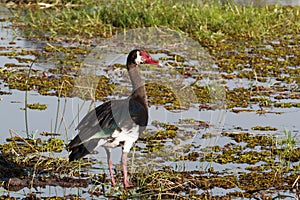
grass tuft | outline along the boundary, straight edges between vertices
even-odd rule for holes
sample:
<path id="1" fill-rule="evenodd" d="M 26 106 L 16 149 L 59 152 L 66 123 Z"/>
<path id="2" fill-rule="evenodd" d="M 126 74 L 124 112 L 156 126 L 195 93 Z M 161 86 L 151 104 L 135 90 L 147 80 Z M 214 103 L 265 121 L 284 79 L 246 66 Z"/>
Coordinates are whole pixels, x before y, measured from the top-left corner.
<path id="1" fill-rule="evenodd" d="M 120 1 L 89 1 L 85 2 L 81 1 L 73 1 L 72 4 L 63 1 L 59 1 L 48 8 L 43 9 L 37 4 L 32 4 L 28 8 L 24 15 L 20 16 L 22 20 L 24 27 L 28 28 L 28 36 L 33 37 L 46 34 L 52 37 L 60 36 L 79 37 L 109 37 L 118 32 L 123 30 L 141 27 L 146 27 L 161 26 L 183 31 L 199 41 L 206 40 L 226 39 L 241 40 L 261 39 L 262 37 L 286 34 L 296 34 L 300 27 L 300 19 L 297 7 L 269 6 L 256 7 L 252 5 L 244 6 L 231 3 L 226 3 L 206 1 L 202 2 L 166 1 L 161 0 L 155 1 L 146 0 L 142 1 L 122 0 Z"/>

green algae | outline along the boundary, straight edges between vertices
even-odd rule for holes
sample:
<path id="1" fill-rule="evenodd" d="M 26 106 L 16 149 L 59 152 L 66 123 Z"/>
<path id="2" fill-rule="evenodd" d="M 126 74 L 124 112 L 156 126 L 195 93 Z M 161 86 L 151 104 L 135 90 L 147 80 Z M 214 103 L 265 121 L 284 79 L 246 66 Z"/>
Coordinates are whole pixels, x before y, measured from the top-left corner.
<path id="1" fill-rule="evenodd" d="M 81 98 L 104 100 L 107 95 L 112 93 L 114 87 L 105 76 L 84 76 L 83 80 L 87 81 L 87 78 L 92 79 L 95 83 L 95 85 L 89 86 L 96 91 L 92 95 L 84 93 L 76 86 L 75 81 L 79 81 L 75 77 L 66 75 L 59 76 L 49 75 L 43 71 L 35 70 L 31 70 L 32 76 L 28 77 L 29 69 L 15 70 L 3 69 L 0 73 L 0 78 L 4 79 L 4 83 L 11 89 L 16 89 L 24 91 L 27 90 L 32 90 L 36 91 L 42 95 L 58 96 L 71 97 L 77 95 Z M 35 108 L 39 109 L 37 104 L 35 105 L 28 105 L 33 109 Z M 83 81 L 81 84 L 84 85 Z M 44 107 L 45 110 L 45 106 L 40 106 Z"/>
<path id="2" fill-rule="evenodd" d="M 16 68 L 21 67 L 30 67 L 27 65 L 20 64 L 10 63 L 5 63 L 4 66 L 6 68 L 15 68 L 18 67 Z"/>
<path id="3" fill-rule="evenodd" d="M 47 105 L 45 104 L 35 103 L 33 104 L 27 104 L 26 107 L 30 109 L 37 110 L 43 110 L 47 109 Z M 21 108 L 24 109 L 26 108 Z"/>
<path id="4" fill-rule="evenodd" d="M 148 132 L 144 132 L 141 137 L 143 138 L 142 140 L 146 141 L 148 146 L 150 145 L 151 147 L 153 144 L 154 143 L 163 143 L 167 141 L 169 140 L 167 139 L 175 139 L 176 136 L 178 136 L 179 127 L 176 126 L 171 124 L 163 123 L 153 120 L 152 125 L 155 126 L 161 129 L 159 129 L 155 131 Z"/>
<path id="5" fill-rule="evenodd" d="M 164 104 L 176 102 L 176 97 L 172 90 L 164 86 L 160 85 L 156 83 L 152 83 L 154 84 L 146 84 L 146 89 L 149 103 L 152 104 L 150 103 L 156 104 L 156 103 L 160 104 Z"/>
<path id="6" fill-rule="evenodd" d="M 212 162 L 222 164 L 232 163 L 249 165 L 248 172 L 244 172 L 238 175 L 219 172 L 211 167 L 202 173 L 209 173 L 210 177 L 206 175 L 196 176 L 192 174 L 200 174 L 195 171 L 180 172 L 174 171 L 153 171 L 146 174 L 139 172 L 131 174 L 133 182 L 138 188 L 138 192 L 143 194 L 145 192 L 154 198 L 158 195 L 168 198 L 178 197 L 178 192 L 182 192 L 184 196 L 201 198 L 210 196 L 205 193 L 200 194 L 196 191 L 216 188 L 233 189 L 238 185 L 240 192 L 229 192 L 220 198 L 228 196 L 235 197 L 254 197 L 252 190 L 269 188 L 268 196 L 272 196 L 275 189 L 282 190 L 288 190 L 271 180 L 275 180 L 283 184 L 292 184 L 297 177 L 287 174 L 295 172 L 297 168 L 290 167 L 282 170 L 279 177 L 275 176 L 278 158 L 292 163 L 299 162 L 299 148 L 286 153 L 286 148 L 276 148 L 277 141 L 271 135 L 256 135 L 245 132 L 237 133 L 223 132 L 222 136 L 231 138 L 236 143 L 229 143 L 223 147 L 217 146 L 210 148 L 196 149 L 200 152 L 191 150 L 196 147 L 186 149 L 185 154 L 173 160 L 192 162 Z M 97 99 L 104 100 L 107 95 L 111 94 L 115 87 L 107 77 L 102 76 L 88 75 L 81 78 L 74 77 L 78 68 L 71 67 L 63 72 L 63 68 L 51 69 L 44 73 L 38 70 L 33 70 L 26 85 L 22 79 L 26 79 L 29 69 L 3 69 L 0 74 L 9 88 L 26 89 L 35 90 L 44 95 L 71 96 L 75 95 L 85 99 Z M 145 143 L 145 147 L 135 146 L 135 150 L 152 157 L 159 157 L 169 151 L 166 145 L 169 141 L 177 145 L 181 145 L 181 125 L 197 125 L 209 128 L 209 124 L 193 119 L 185 119 L 175 125 L 154 121 L 152 125 L 160 130 L 145 132 L 140 141 Z M 285 91 L 285 88 L 272 88 L 255 86 L 251 88 L 242 88 L 226 89 L 226 103 L 228 108 L 239 107 L 243 109 L 230 109 L 234 113 L 247 112 L 254 112 L 255 110 L 246 108 L 253 103 L 263 107 L 269 107 L 277 105 L 280 98 L 269 99 L 273 92 Z M 61 141 L 52 140 L 42 141 L 41 139 L 24 141 L 15 137 L 0 149 L 7 154 L 18 142 L 18 152 L 23 155 L 38 152 L 62 152 L 65 144 Z M 149 83 L 146 87 L 150 103 L 164 105 L 171 109 L 180 108 L 177 97 L 169 88 Z M 80 172 L 72 170 L 77 167 L 73 164 L 68 165 L 66 159 L 60 160 L 48 160 L 39 163 L 40 170 L 50 172 L 57 171 L 61 173 L 70 172 L 75 176 L 80 176 Z M 211 103 L 208 87 L 193 85 L 198 102 Z M 23 162 L 17 158 L 16 162 L 22 166 L 34 166 L 34 162 L 39 161 L 40 157 L 34 157 Z M 267 131 L 275 131 L 277 128 L 266 126 L 267 127 L 255 126 L 252 130 Z M 80 81 L 80 87 L 92 86 L 93 92 L 82 90 L 75 81 Z M 268 164 L 270 167 L 249 168 L 261 162 Z M 200 109 L 213 109 L 211 105 L 201 104 Z M 284 107 L 298 107 L 292 103 L 283 103 Z M 201 138 L 209 138 L 216 135 L 205 134 Z M 90 165 L 81 163 L 81 167 L 90 167 Z M 298 94 L 294 92 L 294 97 L 298 99 Z M 159 179 L 160 185 L 153 181 Z M 67 167 L 63 166 L 54 162 L 60 162 Z M 124 67 L 124 65 L 117 65 L 114 67 Z M 253 184 L 248 187 L 247 181 Z M 267 179 L 262 182 L 263 176 Z M 103 90 L 104 86 L 108 90 Z M 210 198 L 218 198 L 215 196 Z"/>
<path id="7" fill-rule="evenodd" d="M 215 58 L 220 72 L 226 72 L 221 76 L 226 79 L 247 79 L 250 81 L 263 82 L 267 82 L 269 77 L 274 77 L 276 80 L 290 84 L 297 79 L 297 74 L 299 74 L 299 69 L 293 67 L 298 65 L 299 61 L 297 58 L 298 53 L 297 49 L 299 36 L 289 32 L 285 29 L 280 30 L 281 35 L 271 35 L 265 36 L 265 40 L 260 42 L 256 41 L 249 41 L 243 37 L 242 41 L 235 41 L 236 34 L 225 35 L 221 34 L 220 37 L 226 37 L 226 39 L 215 40 L 207 39 L 199 40 L 201 43 Z M 280 103 L 269 100 L 269 101 L 255 97 L 258 96 L 269 97 L 271 93 L 270 88 L 264 88 L 264 90 L 258 90 L 258 88 L 251 88 L 251 82 L 248 88 L 237 88 L 226 91 L 226 104 L 227 108 L 241 107 L 245 108 L 254 103 L 259 103 L 261 107 L 272 107 L 273 105 L 280 108 Z M 49 56 L 58 53 L 63 54 L 65 58 L 57 60 L 58 66 L 57 71 L 53 70 L 51 72 L 57 74 L 61 73 L 68 74 L 78 74 L 79 68 L 83 65 L 76 55 L 86 55 L 91 51 L 87 48 L 78 46 L 72 47 L 49 44 L 44 47 L 44 56 Z M 168 110 L 176 110 L 186 106 L 180 105 L 179 98 L 170 89 L 150 83 L 147 87 L 150 105 L 153 104 L 165 105 Z M 175 66 L 177 71 L 187 77 L 193 76 L 187 69 L 193 67 L 182 65 L 186 58 L 180 55 L 164 50 L 153 50 L 148 52 L 155 54 L 160 52 L 169 56 L 160 60 L 166 60 L 169 65 Z M 197 97 L 197 102 L 210 103 L 212 97 L 209 90 L 206 88 L 194 85 L 193 89 Z M 284 13 L 294 14 L 293 8 L 285 7 L 274 7 L 270 6 L 266 8 L 260 8 L 261 11 L 274 12 L 279 9 Z M 257 8 L 250 7 L 246 9 L 252 9 L 258 12 Z M 12 52 L 12 56 L 16 56 L 17 52 Z M 216 9 L 217 5 L 209 5 Z M 188 32 L 193 36 L 195 32 Z M 283 59 L 288 55 L 290 55 L 288 59 Z M 213 107 L 207 107 L 210 109 L 217 109 Z M 273 23 L 270 17 L 269 23 Z M 66 39 L 71 43 L 72 39 Z M 298 94 L 292 96 L 298 98 Z M 72 14 L 69 9 L 67 13 Z M 224 12 L 221 9 L 219 14 Z M 291 105 L 281 105 L 285 107 Z M 81 16 L 87 16 L 87 13 Z M 85 31 L 82 32 L 88 31 L 85 26 Z M 236 9 L 240 9 L 239 5 Z M 75 7 L 71 9 L 77 10 Z M 105 12 L 101 14 L 109 14 Z M 94 36 L 94 33 L 89 34 Z M 116 28 L 114 24 L 112 27 Z M 121 67 L 116 65 L 115 67 Z"/>
<path id="8" fill-rule="evenodd" d="M 209 194 L 196 192 L 200 190 L 207 190 L 217 188 L 230 189 L 239 188 L 239 192 L 235 192 L 231 190 L 223 194 L 220 198 L 233 197 L 245 197 L 252 198 L 256 190 L 267 190 L 266 195 L 273 196 L 278 190 L 283 191 L 289 190 L 290 186 L 293 185 L 297 177 L 296 171 L 299 170 L 299 166 L 288 165 L 283 170 L 278 171 L 281 164 L 276 161 L 278 157 L 285 159 L 292 163 L 299 162 L 299 149 L 296 148 L 288 154 L 284 152 L 286 148 L 278 148 L 276 139 L 269 135 L 259 135 L 241 132 L 239 133 L 231 133 L 227 132 L 221 134 L 232 139 L 238 143 L 228 143 L 224 147 L 216 146 L 209 148 L 201 148 L 196 151 L 192 151 L 188 150 L 185 155 L 178 158 L 178 160 L 185 160 L 191 162 L 201 162 L 208 161 L 222 164 L 229 163 L 248 163 L 246 170 L 237 174 L 224 171 L 219 171 L 212 167 L 202 170 L 192 170 L 194 171 L 182 170 L 177 171 L 171 168 L 165 167 L 161 170 L 153 170 L 148 169 L 146 172 L 142 170 L 132 171 L 130 174 L 132 184 L 135 186 L 134 193 L 127 193 L 126 197 L 135 198 L 139 198 L 139 195 L 147 194 L 151 198 L 161 197 L 170 198 L 178 197 L 179 193 L 182 197 L 193 198 L 201 198 Z M 68 163 L 65 158 L 46 157 L 42 157 L 37 154 L 39 152 L 61 152 L 65 145 L 64 141 L 58 139 L 52 138 L 45 140 L 40 138 L 36 139 L 29 139 L 18 137 L 8 138 L 6 143 L 0 146 L 1 151 L 5 156 L 10 155 L 9 157 L 15 164 L 29 168 L 38 168 L 41 173 L 35 185 L 47 185 L 47 182 L 55 183 L 63 187 L 88 187 L 87 181 L 80 180 L 74 180 L 70 178 L 62 179 L 53 175 L 56 173 L 70 173 L 74 176 L 84 177 L 94 180 L 96 184 L 108 184 L 109 179 L 106 179 L 106 174 L 99 174 L 95 178 L 73 169 L 76 169 L 79 165 L 83 168 L 91 168 L 91 162 L 79 161 Z M 143 147 L 134 146 L 135 151 L 159 156 L 161 151 L 166 147 L 162 141 L 166 139 L 172 139 L 175 133 L 181 129 L 175 125 L 154 121 L 153 125 L 158 128 L 163 129 L 147 133 L 151 136 L 145 138 L 146 145 Z M 19 182 L 26 182 L 26 178 L 18 175 L 20 180 L 11 179 L 16 184 Z M 43 176 L 41 172 L 45 172 L 53 174 L 52 178 Z M 291 144 L 288 138 L 282 141 L 282 145 Z M 256 166 L 260 162 L 267 163 L 265 165 Z M 98 190 L 94 190 L 93 194 L 100 194 Z M 22 187 L 28 187 L 27 183 Z M 118 174 L 120 179 L 123 176 Z M 216 196 L 211 196 L 211 198 L 216 198 Z"/>
<path id="9" fill-rule="evenodd" d="M 268 126 L 263 127 L 261 126 L 255 126 L 250 129 L 254 130 L 267 131 L 277 131 L 278 129 L 274 127 Z"/>
<path id="10" fill-rule="evenodd" d="M 54 86 L 48 87 L 37 87 L 40 94 L 47 95 L 54 95 L 58 96 L 64 93 L 62 96 L 71 96 L 75 77 L 80 76 L 83 65 L 81 60 L 82 56 L 86 55 L 91 51 L 86 47 L 75 47 L 47 45 L 42 53 L 46 57 L 51 57 L 61 54 L 56 60 L 56 68 L 45 71 L 41 71 L 31 70 L 37 77 L 41 75 L 41 79 L 53 78 L 52 74 L 59 76 L 63 73 L 64 85 L 59 85 L 63 81 L 51 80 L 44 80 L 45 85 L 57 85 L 56 90 Z M 300 96 L 298 92 L 293 92 L 287 95 L 283 94 L 278 95 L 279 92 L 288 91 L 287 86 L 265 87 L 267 86 L 253 86 L 250 81 L 249 87 L 238 87 L 231 89 L 226 88 L 226 92 L 224 102 L 227 108 L 235 108 L 231 110 L 235 112 L 237 107 L 246 108 L 254 104 L 258 104 L 260 108 L 271 107 L 283 107 L 281 108 L 299 107 L 299 103 L 294 103 L 280 102 L 280 100 L 290 98 L 299 100 Z M 185 109 L 189 107 L 191 103 L 201 103 L 199 109 L 217 109 L 218 107 L 210 105 L 213 101 L 213 96 L 209 88 L 205 86 L 200 86 L 196 84 L 191 84 L 192 93 L 196 96 L 196 100 L 191 101 L 190 94 L 191 90 L 182 90 L 178 93 L 172 89 L 157 83 L 147 83 L 146 88 L 150 105 L 162 105 L 169 110 Z M 296 77 L 298 72 L 290 68 L 286 69 L 286 65 L 275 68 L 271 65 L 267 65 L 267 71 L 261 70 L 259 75 L 254 67 L 248 66 L 249 63 L 244 63 L 245 66 L 253 71 L 241 71 L 237 74 L 222 74 L 222 78 L 227 79 L 247 78 L 251 81 L 260 81 L 265 77 L 280 76 L 272 71 L 271 75 L 268 70 L 278 70 L 281 74 L 283 69 L 285 73 L 289 73 Z M 15 89 L 26 90 L 25 86 L 21 81 L 19 84 L 17 80 L 24 80 L 28 66 L 23 64 L 6 63 L 0 74 L 0 78 L 10 82 L 9 87 Z M 230 46 L 218 46 L 220 53 L 217 55 L 219 71 L 224 72 L 222 59 L 226 59 L 226 62 L 245 62 L 248 54 L 241 52 L 237 54 L 229 54 L 228 52 L 233 47 L 228 44 Z M 14 52 L 3 52 L 3 55 L 10 56 L 17 59 L 21 63 L 29 63 L 33 61 L 32 59 L 24 59 L 18 55 L 41 55 L 39 53 L 29 50 L 22 50 Z M 90 93 L 84 96 L 91 99 L 105 100 L 105 96 L 109 95 L 115 86 L 105 81 L 109 86 L 106 92 L 101 86 L 104 77 L 100 77 L 101 80 L 99 86 L 96 90 L 96 97 L 90 97 Z M 187 70 L 196 66 L 182 66 L 177 69 L 185 78 L 190 77 L 198 79 Z M 265 53 L 269 53 L 268 49 L 261 49 L 258 55 L 251 55 L 254 56 L 263 57 Z M 112 68 L 123 68 L 126 66 L 119 64 L 113 64 Z M 163 52 L 172 57 L 178 57 L 179 61 L 179 55 L 168 52 Z M 240 63 L 237 68 L 232 64 L 233 71 L 242 70 Z M 249 77 L 240 76 L 241 72 L 253 76 Z M 264 62 L 263 58 L 254 61 L 257 62 Z M 29 85 L 29 91 L 36 86 Z M 281 82 L 286 82 L 284 79 L 276 79 Z M 261 48 L 259 45 L 252 48 Z M 155 53 L 161 52 L 156 49 Z M 61 93 L 57 92 L 60 87 Z M 284 47 L 288 51 L 289 47 Z M 292 53 L 296 53 L 294 49 Z M 231 58 L 228 60 L 229 55 Z M 34 79 L 32 76 L 30 79 Z"/>
<path id="11" fill-rule="evenodd" d="M 291 162 L 299 162 L 300 160 L 300 148 L 297 148 L 290 150 L 291 151 L 287 153 L 286 150 L 286 148 L 281 148 L 283 149 L 274 149 L 273 152 L 276 156 L 277 155 L 281 157 L 281 158 Z"/>
<path id="12" fill-rule="evenodd" d="M 233 175 L 219 176 L 213 174 L 209 176 L 201 174 L 197 171 L 177 172 L 165 169 L 166 170 L 152 173 L 149 175 L 141 173 L 135 174 L 141 177 L 144 182 L 136 182 L 140 187 L 139 192 L 148 194 L 153 198 L 159 195 L 165 198 L 171 198 L 178 197 L 181 191 L 186 191 L 181 198 L 187 197 L 200 199 L 204 198 L 213 199 L 224 199 L 237 197 L 252 198 L 256 195 L 255 193 L 268 188 L 270 192 L 266 192 L 265 196 L 271 196 L 277 191 L 286 189 L 285 185 L 292 185 L 292 180 L 296 180 L 296 176 L 288 177 L 288 181 L 284 179 L 287 178 L 280 175 L 275 179 L 276 175 L 276 172 L 264 172 L 262 173 L 258 172 L 242 173 L 238 176 Z M 224 196 L 211 196 L 207 192 L 197 193 L 199 189 L 204 191 L 215 188 L 232 189 L 236 188 L 237 185 L 239 188 L 239 192 L 229 192 Z M 279 182 L 275 181 L 279 179 Z M 283 185 L 279 183 L 285 183 Z"/>
<path id="13" fill-rule="evenodd" d="M 300 103 L 285 102 L 279 102 L 277 103 L 276 104 L 275 102 L 274 107 L 283 108 L 289 108 L 293 107 L 300 108 Z"/>
<path id="14" fill-rule="evenodd" d="M 258 135 L 256 136 L 246 132 L 236 133 L 225 132 L 221 134 L 224 136 L 226 136 L 231 138 L 235 141 L 239 143 L 240 142 L 244 142 L 248 143 L 245 145 L 249 147 L 262 146 L 271 146 L 275 143 L 274 138 L 271 137 L 266 135 Z"/>
<path id="15" fill-rule="evenodd" d="M 201 120 L 196 120 L 192 118 L 187 118 L 189 119 L 180 119 L 178 123 L 178 124 L 183 125 L 193 125 L 194 127 L 196 126 L 204 128 L 207 128 L 211 126 L 208 122 L 200 121 Z"/>
<path id="16" fill-rule="evenodd" d="M 82 55 L 88 54 L 91 50 L 88 49 L 80 46 L 75 46 L 77 47 L 71 46 L 65 46 L 51 45 L 49 44 L 44 47 L 44 51 L 49 53 L 53 53 L 57 52 L 61 53 L 74 55 L 75 54 L 84 54 Z"/>
<path id="17" fill-rule="evenodd" d="M 206 161 L 224 164 L 229 163 L 235 164 L 242 163 L 247 164 L 249 172 L 245 171 L 234 174 L 218 171 L 211 167 L 204 170 L 190 171 L 177 171 L 166 168 L 160 171 L 132 172 L 131 178 L 136 187 L 135 191 L 126 195 L 116 195 L 113 197 L 128 198 L 137 198 L 141 197 L 169 199 L 188 199 L 192 198 L 205 199 L 254 198 L 269 199 L 274 198 L 279 191 L 290 191 L 292 186 L 297 179 L 299 166 L 292 167 L 285 163 L 283 170 L 278 162 L 278 158 L 288 162 L 299 162 L 299 148 L 287 151 L 287 147 L 277 147 L 278 141 L 270 135 L 264 134 L 252 134 L 247 132 L 235 133 L 225 132 L 221 136 L 230 138 L 233 142 L 223 146 L 215 146 L 211 148 L 189 148 L 185 154 L 177 159 L 198 163 Z M 200 41 L 215 58 L 218 65 L 218 69 L 222 76 L 226 89 L 226 106 L 236 113 L 255 111 L 254 107 L 248 108 L 256 104 L 261 108 L 298 108 L 300 103 L 290 102 L 280 102 L 284 99 L 300 99 L 299 92 L 289 89 L 292 83 L 298 80 L 299 72 L 299 36 L 296 31 L 277 24 L 268 27 L 282 27 L 276 31 L 281 34 L 270 34 L 257 44 L 248 41 L 260 35 L 250 30 L 245 29 L 232 34 L 222 32 L 218 35 L 214 34 Z M 84 99 L 91 99 L 106 100 L 106 96 L 111 94 L 115 86 L 105 77 L 91 76 L 91 79 L 78 79 L 80 87 L 91 86 L 93 92 L 81 90 L 76 83 L 76 79 L 83 65 L 75 54 L 83 55 L 89 52 L 84 48 L 70 48 L 57 45 L 53 46 L 48 45 L 42 55 L 48 58 L 57 53 L 64 55 L 56 60 L 57 68 L 49 70 L 45 72 L 33 70 L 33 76 L 28 78 L 29 85 L 28 89 L 35 90 L 44 95 L 69 96 L 79 96 Z M 145 143 L 145 147 L 135 146 L 136 150 L 159 157 L 166 148 L 165 144 L 170 141 L 175 141 L 180 135 L 180 124 L 175 125 L 156 122 L 153 125 L 161 130 L 149 131 L 150 137 L 146 136 L 140 140 Z M 50 159 L 38 157 L 31 159 L 22 159 L 29 157 L 24 156 L 17 163 L 32 166 L 40 160 L 45 159 L 39 167 L 42 171 L 68 173 L 80 177 L 84 175 L 78 170 L 74 170 L 78 167 L 77 163 L 70 164 L 64 159 Z M 149 98 L 150 105 L 164 105 L 168 110 L 181 109 L 179 101 L 173 91 L 163 86 L 152 84 L 146 85 Z M 9 153 L 8 149 L 17 143 L 19 148 L 17 152 L 22 155 L 36 151 L 61 151 L 63 145 L 59 141 L 26 140 L 27 144 L 21 139 L 14 138 L 5 152 Z M 27 91 L 27 86 L 22 81 L 26 76 L 29 70 L 23 69 L 14 71 L 1 68 L 1 75 L 8 87 Z M 193 84 L 193 89 L 197 97 L 197 103 L 201 103 L 198 109 L 218 109 L 211 105 L 211 97 L 209 88 Z M 90 37 L 98 34 L 108 38 L 118 28 L 100 25 L 99 30 L 87 29 L 81 33 Z M 192 77 L 184 68 L 172 61 L 184 61 L 184 59 L 174 53 L 170 58 L 161 58 L 173 66 L 178 67 L 178 72 L 188 77 Z M 230 89 L 226 85 L 228 80 L 235 80 L 250 81 L 247 86 Z M 270 12 L 277 10 L 280 16 L 290 12 L 292 21 L 294 14 L 294 8 L 270 7 Z M 218 195 L 206 191 L 215 188 L 233 189 L 229 192 Z M 0 53 L 0 55 L 16 58 L 30 52 L 24 52 Z M 265 131 L 273 131 L 277 128 L 256 126 L 252 130 Z M 270 78 L 279 82 L 275 85 L 256 86 L 262 83 L 268 83 Z M 182 124 L 201 124 L 201 122 L 193 119 L 182 122 Z M 104 173 L 100 174 L 98 181 L 102 183 L 108 182 Z M 56 31 L 52 36 L 68 34 L 66 30 Z M 155 50 L 149 53 L 165 53 L 168 57 L 171 53 L 161 50 Z M 17 68 L 21 66 L 8 63 L 5 67 Z M 116 63 L 113 67 L 123 68 L 126 66 Z M 266 163 L 259 168 L 254 168 L 259 162 Z M 201 138 L 209 138 L 216 135 L 206 134 Z M 89 168 L 90 164 L 81 163 L 81 167 Z M 25 64 L 31 60 L 16 59 Z M 79 30 L 70 29 L 67 31 L 79 33 Z M 189 34 L 197 39 L 191 29 Z M 101 33 L 103 27 L 108 27 L 105 31 Z M 260 24 L 253 18 L 255 25 Z M 49 179 L 42 177 L 46 183 Z M 187 25 L 186 30 L 193 27 Z M 264 114 L 265 110 L 258 110 L 260 112 Z M 87 33 L 94 30 L 96 33 Z M 205 192 L 199 193 L 199 189 Z M 77 37 L 73 39 L 79 41 Z M 21 160 L 26 160 L 25 164 Z M 100 195 L 104 194 L 101 190 Z M 234 23 L 238 24 L 234 19 Z"/>
<path id="18" fill-rule="evenodd" d="M 35 139 L 27 139 L 17 136 L 14 137 L 6 139 L 8 143 L 6 143 L 0 146 L 0 148 L 3 154 L 8 154 L 12 152 L 12 151 L 17 153 L 18 152 L 22 154 L 32 153 L 37 152 L 60 152 L 64 149 L 65 145 L 63 140 L 54 138 L 51 138 L 45 141 L 43 141 L 39 138 Z"/>
<path id="19" fill-rule="evenodd" d="M 11 95 L 13 93 L 6 91 L 0 91 L 0 95 Z"/>

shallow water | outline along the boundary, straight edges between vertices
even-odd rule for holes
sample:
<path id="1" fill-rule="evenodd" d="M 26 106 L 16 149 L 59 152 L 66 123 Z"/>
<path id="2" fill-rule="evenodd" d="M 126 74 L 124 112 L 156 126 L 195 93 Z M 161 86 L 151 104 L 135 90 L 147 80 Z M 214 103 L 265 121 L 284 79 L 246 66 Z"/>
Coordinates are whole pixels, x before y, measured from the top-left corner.
<path id="1" fill-rule="evenodd" d="M 300 148 L 300 137 L 299 133 L 300 127 L 299 119 L 300 113 L 300 108 L 266 108 L 274 112 L 260 115 L 253 112 L 249 112 L 233 113 L 230 109 L 210 110 L 203 110 L 199 111 L 199 104 L 195 104 L 186 111 L 168 111 L 163 105 L 152 105 L 149 110 L 150 119 L 148 129 L 153 130 L 160 129 L 151 124 L 154 120 L 165 123 L 178 125 L 183 130 L 193 131 L 193 136 L 183 141 L 178 145 L 168 142 L 169 148 L 179 154 L 184 154 L 184 149 L 186 144 L 191 144 L 203 148 L 217 145 L 221 147 L 233 141 L 230 138 L 221 136 L 219 132 L 240 132 L 239 126 L 243 131 L 255 134 L 261 134 L 274 135 L 284 139 L 284 129 L 289 130 L 297 141 L 296 145 Z M 48 138 L 40 135 L 42 131 L 61 133 L 59 137 L 67 142 L 76 135 L 75 127 L 88 111 L 92 101 L 85 101 L 77 97 L 68 98 L 52 96 L 43 96 L 31 90 L 28 94 L 28 102 L 46 104 L 48 109 L 42 111 L 29 109 L 27 114 L 28 118 L 27 124 L 29 129 L 29 134 L 35 138 L 39 137 Z M 13 129 L 22 136 L 26 138 L 26 132 L 25 111 L 20 109 L 24 107 L 25 101 L 25 91 L 9 90 L 1 80 L 0 91 L 10 91 L 12 95 L 0 95 L 0 110 L 0 138 L 1 144 L 5 142 L 6 138 L 11 137 L 9 129 Z M 212 165 L 217 171 L 232 171 L 237 175 L 239 171 L 243 171 L 248 164 L 242 164 L 230 163 L 222 165 L 217 163 L 185 161 L 174 162 L 170 161 L 168 155 L 154 159 L 138 151 L 133 154 L 137 157 L 131 159 L 138 161 L 142 157 L 147 159 L 146 165 L 152 165 L 153 168 L 159 168 L 163 166 L 171 166 L 175 169 L 194 170 L 204 169 Z M 0 41 L 0 46 L 4 46 L 17 47 L 17 50 L 24 49 L 38 49 L 42 47 L 38 42 L 27 40 L 19 36 L 15 36 L 9 22 L 1 22 Z M 61 196 L 80 193 L 82 197 L 91 197 L 86 193 L 86 189 L 74 188 L 70 189 L 60 187 L 48 186 L 45 188 L 38 188 L 36 193 L 41 192 L 40 197 L 45 197 L 54 195 Z M 99 164 L 94 165 L 92 169 L 89 169 L 91 174 L 96 174 L 100 172 L 108 172 L 106 164 L 106 156 L 103 148 L 98 148 L 99 153 L 91 156 L 99 161 Z M 178 122 L 183 119 L 191 119 L 191 118 L 213 124 L 209 129 L 180 126 Z M 107 62 L 111 65 L 115 63 L 124 63 L 126 57 L 124 53 L 116 52 L 112 53 L 108 52 L 109 58 Z M 235 79 L 226 83 L 229 88 L 248 86 L 250 83 L 244 80 Z M 33 69 L 42 69 L 55 68 L 55 64 L 49 62 L 44 63 L 38 63 L 33 65 Z M 251 127 L 258 126 L 269 126 L 277 128 L 277 131 L 253 131 Z M 112 77 L 114 82 L 126 85 L 128 85 L 128 77 L 123 77 L 121 72 L 121 78 L 117 75 Z M 0 56 L 1 69 L 7 63 L 18 63 L 18 61 L 4 56 Z M 120 164 L 120 149 L 115 149 L 112 155 L 114 164 Z M 13 194 L 12 196 L 22 197 L 31 190 L 25 188 L 24 190 Z M 5 8 L 0 7 L 0 18 L 7 17 L 8 13 Z M 208 132 L 212 133 L 217 136 L 206 139 L 202 139 L 202 135 Z M 214 189 L 212 192 L 217 195 L 229 192 L 222 189 Z M 136 162 L 140 164 L 131 164 L 131 170 L 138 170 L 143 164 Z M 67 150 L 57 154 L 60 157 L 68 157 Z M 107 75 L 103 68 L 99 68 L 96 72 L 98 74 Z M 168 68 L 165 68 L 164 74 L 156 74 L 162 78 L 167 76 Z M 127 95 L 113 95 L 108 98 L 123 98 Z M 259 106 L 255 104 L 248 109 L 259 110 Z M 153 58 L 158 58 L 166 56 L 165 54 L 156 54 Z M 136 146 L 144 146 L 144 142 L 138 141 Z M 267 83 L 261 85 L 270 85 L 275 80 L 271 80 Z M 100 105 L 102 101 L 97 101 L 95 105 Z M 149 69 L 149 74 L 152 75 L 155 73 Z M 198 151 L 199 149 L 195 147 L 191 151 Z M 10 44 L 8 43 L 15 40 L 16 44 Z M 299 1 L 290 1 L 292 5 Z M 282 114 L 275 114 L 275 112 L 282 112 Z M 146 72 L 145 76 L 151 79 Z M 293 102 L 300 103 L 299 99 Z M 112 43 L 108 39 L 107 43 Z M 216 73 L 212 69 L 212 73 Z"/>

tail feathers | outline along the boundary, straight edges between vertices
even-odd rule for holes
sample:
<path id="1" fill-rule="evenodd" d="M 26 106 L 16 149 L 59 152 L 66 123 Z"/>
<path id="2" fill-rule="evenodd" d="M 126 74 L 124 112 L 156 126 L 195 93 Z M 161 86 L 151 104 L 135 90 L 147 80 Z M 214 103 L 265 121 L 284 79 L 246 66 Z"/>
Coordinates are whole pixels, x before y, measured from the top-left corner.
<path id="1" fill-rule="evenodd" d="M 68 146 L 68 150 L 72 152 L 71 153 L 69 156 L 69 160 L 70 162 L 76 160 L 77 160 L 92 152 L 96 147 L 99 141 L 99 139 L 93 139 L 81 144 L 81 140 L 79 138 L 75 137 L 74 140 L 72 140 Z M 76 140 L 78 141 L 73 141 Z M 78 145 L 79 143 L 80 145 Z"/>
<path id="2" fill-rule="evenodd" d="M 80 145 L 82 142 L 79 136 L 77 135 L 74 139 L 70 141 L 71 142 L 67 145 L 67 149 L 70 150 L 71 150 Z"/>

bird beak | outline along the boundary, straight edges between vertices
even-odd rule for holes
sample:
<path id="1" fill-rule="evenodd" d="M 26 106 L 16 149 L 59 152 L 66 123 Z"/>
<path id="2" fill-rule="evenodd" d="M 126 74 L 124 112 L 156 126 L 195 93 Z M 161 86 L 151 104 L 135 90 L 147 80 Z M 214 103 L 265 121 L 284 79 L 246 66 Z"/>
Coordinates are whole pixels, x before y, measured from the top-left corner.
<path id="1" fill-rule="evenodd" d="M 164 66 L 159 62 L 157 61 L 150 57 L 150 58 L 145 61 L 146 64 L 152 64 L 157 65 L 161 67 Z"/>

